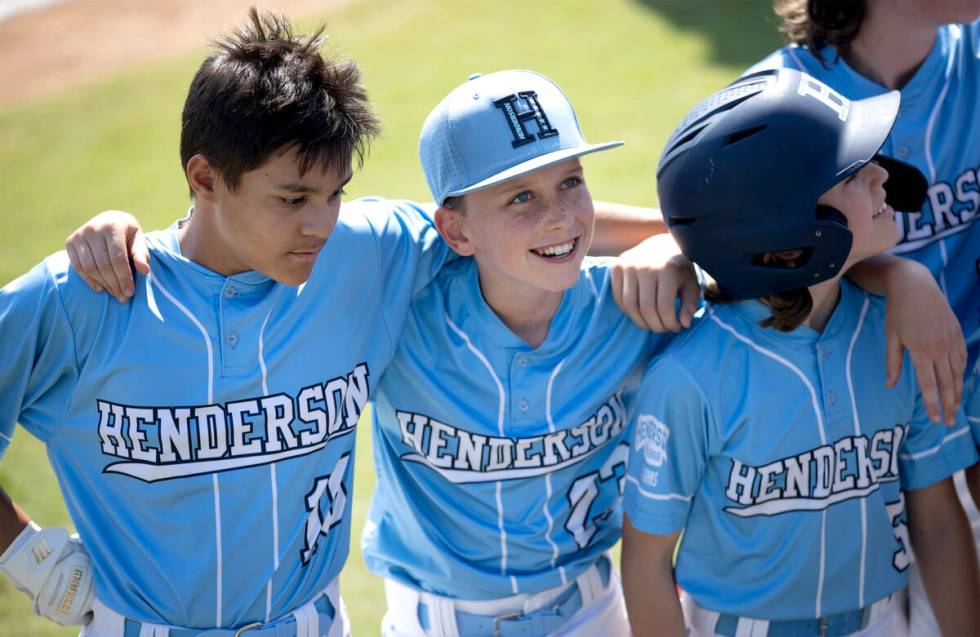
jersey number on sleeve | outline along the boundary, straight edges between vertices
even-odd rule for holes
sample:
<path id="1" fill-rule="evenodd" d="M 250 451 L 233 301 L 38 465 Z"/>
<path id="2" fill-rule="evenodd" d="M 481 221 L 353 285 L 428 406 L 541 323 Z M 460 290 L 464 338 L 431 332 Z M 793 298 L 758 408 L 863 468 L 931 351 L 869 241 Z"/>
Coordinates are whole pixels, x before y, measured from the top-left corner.
<path id="1" fill-rule="evenodd" d="M 347 494 L 343 481 L 350 458 L 350 453 L 341 456 L 330 474 L 317 478 L 312 489 L 306 496 L 306 506 L 308 513 L 306 524 L 305 545 L 300 557 L 304 565 L 309 562 L 317 548 L 317 544 L 321 535 L 326 535 L 332 527 L 342 520 L 346 506 Z M 328 506 L 326 513 L 321 512 L 321 500 L 326 494 Z"/>
<path id="2" fill-rule="evenodd" d="M 598 529 L 598 522 L 607 519 L 614 510 L 622 494 L 625 474 L 625 464 L 628 456 L 629 446 L 620 443 L 599 470 L 579 477 L 572 485 L 568 493 L 568 499 L 572 508 L 565 525 L 566 530 L 573 536 L 580 549 L 584 549 L 592 540 Z M 600 489 L 606 492 L 607 507 L 594 516 L 591 511 L 594 503 L 600 495 Z"/>

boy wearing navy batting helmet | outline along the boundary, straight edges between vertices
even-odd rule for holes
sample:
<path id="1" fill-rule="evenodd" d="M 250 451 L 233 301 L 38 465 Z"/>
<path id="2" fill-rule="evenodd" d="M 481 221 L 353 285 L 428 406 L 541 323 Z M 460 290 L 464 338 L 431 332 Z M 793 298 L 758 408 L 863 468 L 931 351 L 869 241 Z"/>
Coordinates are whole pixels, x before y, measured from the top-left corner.
<path id="1" fill-rule="evenodd" d="M 966 350 L 961 346 L 949 348 L 949 355 L 927 365 L 913 355 L 920 381 L 951 379 L 957 382 L 975 365 L 980 351 L 980 196 L 980 143 L 980 111 L 975 107 L 980 99 L 980 1 L 958 0 L 941 2 L 860 0 L 848 2 L 825 2 L 817 0 L 774 0 L 774 6 L 782 19 L 781 30 L 792 43 L 768 56 L 750 70 L 785 66 L 803 71 L 852 97 L 867 97 L 898 88 L 902 95 L 902 108 L 882 150 L 918 167 L 928 178 L 928 196 L 918 209 L 895 212 L 901 235 L 891 252 L 922 263 L 940 285 L 966 337 Z M 939 631 L 917 577 L 913 574 L 910 580 L 910 622 L 915 635 L 936 635 Z M 919 313 L 923 325 L 935 325 L 946 312 L 941 304 L 928 304 Z M 980 496 L 980 465 L 965 472 L 976 502 Z M 951 412 L 962 398 L 958 390 L 942 391 L 943 409 Z M 976 543 L 980 548 L 980 510 L 968 506 Z M 970 383 L 964 383 L 963 399 L 968 400 Z M 921 338 L 922 328 L 912 331 L 909 338 Z M 962 502 L 970 500 L 957 482 Z M 980 426 L 975 426 L 975 439 L 980 445 Z"/>
<path id="2" fill-rule="evenodd" d="M 909 365 L 894 388 L 884 388 L 884 305 L 840 277 L 854 263 L 890 248 L 898 238 L 894 209 L 915 209 L 924 196 L 925 179 L 909 166 L 877 155 L 898 112 L 898 92 L 852 102 L 810 76 L 791 69 L 750 74 L 699 104 L 676 129 L 661 157 L 657 181 L 664 215 L 682 250 L 718 282 L 704 316 L 648 369 L 639 393 L 624 503 L 623 577 L 633 634 L 724 635 L 900 635 L 908 632 L 901 599 L 913 546 L 940 625 L 946 634 L 977 634 L 980 587 L 970 532 L 949 476 L 976 461 L 976 451 L 962 412 L 952 428 L 930 426 Z M 675 579 L 684 591 L 683 610 L 675 591 Z M 671 557 L 682 530 L 683 535 L 674 565 Z"/>

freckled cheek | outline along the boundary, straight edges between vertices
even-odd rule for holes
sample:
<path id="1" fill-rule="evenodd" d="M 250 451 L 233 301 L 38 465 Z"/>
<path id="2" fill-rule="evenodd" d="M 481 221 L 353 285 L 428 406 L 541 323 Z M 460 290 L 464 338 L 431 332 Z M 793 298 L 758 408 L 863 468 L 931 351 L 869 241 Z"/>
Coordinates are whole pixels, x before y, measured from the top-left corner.
<path id="1" fill-rule="evenodd" d="M 595 215 L 594 206 L 590 193 L 586 187 L 573 189 L 573 195 L 568 204 L 571 210 L 575 210 L 575 216 L 579 223 L 590 230 L 594 222 Z"/>
<path id="2" fill-rule="evenodd" d="M 510 237 L 510 241 L 524 242 L 533 237 L 539 226 L 543 223 L 544 219 L 541 215 L 531 214 L 523 214 L 515 217 L 511 222 L 507 224 L 507 233 Z"/>

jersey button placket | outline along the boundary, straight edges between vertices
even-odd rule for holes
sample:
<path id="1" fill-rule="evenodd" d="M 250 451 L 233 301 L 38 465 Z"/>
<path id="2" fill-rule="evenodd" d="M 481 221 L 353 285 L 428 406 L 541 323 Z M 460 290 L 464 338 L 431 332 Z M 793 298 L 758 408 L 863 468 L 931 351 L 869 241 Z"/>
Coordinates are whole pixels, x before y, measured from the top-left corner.
<path id="1" fill-rule="evenodd" d="M 250 299 L 247 288 L 243 290 L 241 284 L 232 279 L 225 281 L 219 293 L 221 341 L 221 363 L 223 376 L 235 376 L 245 372 L 254 362 L 256 353 L 251 345 L 247 346 L 252 338 L 248 320 L 251 304 Z"/>
<path id="2" fill-rule="evenodd" d="M 534 361 L 524 352 L 515 352 L 511 359 L 509 368 L 510 386 L 513 390 L 526 390 L 531 385 L 530 378 L 535 372 L 533 365 Z M 511 404 L 512 408 L 511 412 L 513 420 L 524 421 L 532 418 L 530 396 L 515 392 Z"/>

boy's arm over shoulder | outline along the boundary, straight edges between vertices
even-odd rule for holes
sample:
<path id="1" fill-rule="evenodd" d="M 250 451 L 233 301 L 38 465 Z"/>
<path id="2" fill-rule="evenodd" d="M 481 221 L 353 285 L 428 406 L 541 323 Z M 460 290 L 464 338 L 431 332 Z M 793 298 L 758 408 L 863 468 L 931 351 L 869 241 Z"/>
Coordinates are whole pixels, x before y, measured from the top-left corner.
<path id="1" fill-rule="evenodd" d="M 0 375 L 0 455 L 11 442 L 15 424 L 19 422 L 44 442 L 59 426 L 78 372 L 80 355 L 77 345 L 78 329 L 86 331 L 83 326 L 74 326 L 70 321 L 64 293 L 68 287 L 71 295 L 78 293 L 92 297 L 93 306 L 87 315 L 96 319 L 104 313 L 106 301 L 99 295 L 91 292 L 69 267 L 66 253 L 56 253 L 0 290 Z"/>
<path id="2" fill-rule="evenodd" d="M 926 409 L 932 422 L 940 423 L 940 406 L 947 425 L 954 425 L 956 412 L 962 401 L 963 377 L 967 359 L 967 351 L 959 321 L 950 306 L 944 293 L 929 270 L 919 262 L 883 253 L 856 264 L 847 274 L 847 278 L 867 292 L 886 297 L 885 312 L 886 365 L 887 374 L 886 387 L 895 386 L 901 373 L 905 350 L 909 351 Z"/>
<path id="3" fill-rule="evenodd" d="M 678 531 L 685 526 L 693 497 L 698 488 L 716 437 L 712 430 L 714 419 L 711 406 L 703 389 L 681 362 L 669 353 L 654 360 L 641 382 L 631 420 L 632 439 L 624 495 L 624 509 L 637 529 L 647 533 L 665 535 Z"/>
<path id="4" fill-rule="evenodd" d="M 376 239 L 380 271 L 387 295 L 406 286 L 410 289 L 410 294 L 414 295 L 432 280 L 441 268 L 454 254 L 436 230 L 431 214 L 420 204 L 404 200 L 390 200 L 378 198 L 363 198 L 344 204 L 341 215 L 355 227 L 362 219 L 370 229 Z"/>

